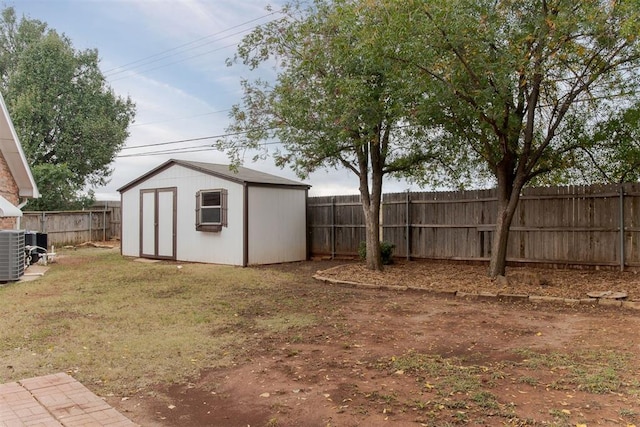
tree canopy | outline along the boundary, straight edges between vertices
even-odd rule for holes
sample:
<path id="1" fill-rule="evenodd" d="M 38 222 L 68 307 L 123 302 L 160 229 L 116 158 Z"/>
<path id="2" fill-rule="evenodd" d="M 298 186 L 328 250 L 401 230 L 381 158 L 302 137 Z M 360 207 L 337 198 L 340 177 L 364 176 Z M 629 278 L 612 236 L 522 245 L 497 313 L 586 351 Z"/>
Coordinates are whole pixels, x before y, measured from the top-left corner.
<path id="1" fill-rule="evenodd" d="M 302 178 L 320 168 L 346 168 L 357 176 L 367 231 L 367 266 L 373 269 L 382 269 L 379 242 L 379 214 L 383 176 L 419 167 L 429 156 L 429 146 L 404 126 L 410 97 L 403 82 L 399 77 L 398 64 L 384 57 L 387 40 L 369 29 L 382 24 L 375 10 L 357 2 L 319 0 L 307 9 L 296 2 L 285 8 L 282 18 L 259 27 L 246 37 L 239 47 L 236 59 L 253 68 L 274 65 L 278 71 L 274 81 L 259 79 L 243 81 L 243 103 L 234 107 L 231 115 L 232 123 L 227 132 L 233 135 L 220 143 L 235 163 L 241 162 L 246 149 L 257 149 L 262 156 L 269 148 L 278 166 L 289 166 Z"/>
<path id="2" fill-rule="evenodd" d="M 562 181 L 594 165 L 603 175 L 633 177 L 636 169 L 637 115 L 638 96 L 640 55 L 640 4 L 634 0 L 611 1 L 597 0 L 409 0 L 402 2 L 382 0 L 318 0 L 304 10 L 295 4 L 286 8 L 284 18 L 256 29 L 239 47 L 238 58 L 253 68 L 267 63 L 276 66 L 275 84 L 268 80 L 244 81 L 244 103 L 233 110 L 231 132 L 238 134 L 223 145 L 237 160 L 246 148 L 263 148 L 277 140 L 281 148 L 275 153 L 276 163 L 290 165 L 302 176 L 317 168 L 343 166 L 357 173 L 365 209 L 381 200 L 368 197 L 366 183 L 371 179 L 374 196 L 385 173 L 401 173 L 422 183 L 433 183 L 447 179 L 453 184 L 490 176 L 497 187 L 496 221 L 489 272 L 491 276 L 504 274 L 510 225 L 523 187 L 534 182 Z"/>
<path id="3" fill-rule="evenodd" d="M 604 135 L 627 119 L 616 115 L 617 109 L 633 103 L 638 99 L 639 65 L 640 4 L 636 1 L 568 0 L 476 0 L 389 2 L 388 12 L 396 23 L 386 28 L 391 38 L 402 31 L 403 39 L 390 57 L 402 63 L 417 76 L 413 81 L 421 101 L 413 121 L 429 127 L 438 126 L 446 131 L 446 151 L 460 154 L 453 169 L 469 168 L 490 173 L 495 179 L 498 197 L 496 223 L 491 255 L 490 276 L 504 274 L 509 227 L 523 187 L 537 178 L 554 175 L 560 178 L 565 170 L 585 167 L 584 157 L 576 154 L 589 148 L 596 151 L 617 150 L 624 156 L 624 151 L 619 151 L 618 141 Z M 599 147 L 589 136 L 598 136 Z M 630 128 L 639 125 L 626 120 Z"/>
<path id="4" fill-rule="evenodd" d="M 594 123 L 586 129 L 579 129 L 579 134 L 574 138 L 587 141 L 576 154 L 577 159 L 575 163 L 586 165 L 586 169 L 572 170 L 571 172 L 583 181 L 590 182 L 622 183 L 640 180 L 640 103 L 627 108 L 616 108 L 616 106 L 607 109 L 601 115 L 603 119 Z"/>
<path id="5" fill-rule="evenodd" d="M 87 198 L 79 192 L 88 187 L 105 184 L 112 173 L 110 166 L 128 136 L 128 128 L 134 117 L 135 107 L 132 101 L 117 96 L 107 84 L 99 68 L 98 52 L 94 48 L 78 52 L 67 37 L 59 34 L 40 21 L 24 18 L 18 19 L 13 8 L 5 8 L 0 23 L 0 82 L 13 122 L 38 185 L 43 190 L 58 189 L 55 194 L 43 194 L 42 199 L 29 201 L 28 209 L 47 209 L 78 208 Z"/>

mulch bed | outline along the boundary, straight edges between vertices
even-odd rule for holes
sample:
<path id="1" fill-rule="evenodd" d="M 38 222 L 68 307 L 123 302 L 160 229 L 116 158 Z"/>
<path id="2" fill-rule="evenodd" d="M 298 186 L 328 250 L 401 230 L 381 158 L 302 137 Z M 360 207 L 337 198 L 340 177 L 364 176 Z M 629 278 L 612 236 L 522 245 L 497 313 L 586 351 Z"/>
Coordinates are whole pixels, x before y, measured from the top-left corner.
<path id="1" fill-rule="evenodd" d="M 636 268 L 624 272 L 608 270 L 584 269 L 551 269 L 527 267 L 507 267 L 506 279 L 491 280 L 487 275 L 487 267 L 460 263 L 429 261 L 406 261 L 402 260 L 388 266 L 381 272 L 369 271 L 363 263 L 352 262 L 319 272 L 321 276 L 336 280 L 341 280 L 366 284 L 390 286 L 408 286 L 437 291 L 454 291 L 470 293 L 517 294 L 579 299 L 589 298 L 588 293 L 623 292 L 627 294 L 627 300 L 640 301 L 640 274 Z"/>

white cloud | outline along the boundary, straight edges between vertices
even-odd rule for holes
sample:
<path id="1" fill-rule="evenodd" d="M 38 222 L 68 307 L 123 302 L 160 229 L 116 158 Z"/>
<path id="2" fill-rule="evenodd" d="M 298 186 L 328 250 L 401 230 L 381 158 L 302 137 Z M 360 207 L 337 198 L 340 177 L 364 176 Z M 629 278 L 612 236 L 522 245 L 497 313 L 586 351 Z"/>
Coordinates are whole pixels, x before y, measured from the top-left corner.
<path id="1" fill-rule="evenodd" d="M 240 101 L 241 94 L 240 77 L 254 78 L 259 75 L 264 78 L 275 77 L 274 70 L 268 66 L 256 73 L 250 73 L 243 65 L 225 66 L 225 60 L 234 54 L 235 48 L 222 48 L 239 42 L 243 34 L 229 35 L 268 21 L 276 16 L 266 17 L 268 3 L 277 9 L 284 0 L 145 0 L 101 0 L 87 1 L 65 0 L 32 0 L 15 4 L 17 12 L 47 22 L 49 26 L 67 34 L 78 49 L 98 48 L 101 59 L 101 67 L 114 90 L 122 96 L 130 96 L 137 105 L 136 124 L 130 128 L 128 147 L 222 134 L 229 123 L 227 112 L 212 113 L 227 109 Z M 206 152 L 143 157 L 119 157 L 113 165 L 114 171 L 110 184 L 94 190 L 100 198 L 110 200 L 119 198 L 116 190 L 170 158 L 229 163 L 224 154 L 212 149 Z M 352 172 L 331 170 L 313 173 L 307 182 L 312 186 L 311 195 L 357 194 L 358 180 Z M 248 155 L 245 166 L 299 181 L 291 170 L 277 168 L 270 159 L 253 164 Z M 385 191 L 405 191 L 407 184 L 390 181 L 385 184 Z M 137 152 L 176 147 L 175 145 L 122 151 L 122 155 Z M 214 140 L 180 144 L 181 146 L 204 145 Z"/>
<path id="2" fill-rule="evenodd" d="M 212 1 L 190 0 L 179 0 L 181 1 L 131 2 L 132 6 L 136 8 L 142 22 L 148 31 L 155 32 L 158 36 L 168 40 L 172 40 L 174 44 L 189 43 L 220 32 L 248 21 L 268 14 L 267 7 L 270 3 L 263 0 L 220 0 Z M 219 42 L 225 45 L 238 40 L 238 39 L 225 39 Z M 207 40 L 213 41 L 223 39 L 225 33 Z M 229 33 L 236 32 L 230 29 Z"/>

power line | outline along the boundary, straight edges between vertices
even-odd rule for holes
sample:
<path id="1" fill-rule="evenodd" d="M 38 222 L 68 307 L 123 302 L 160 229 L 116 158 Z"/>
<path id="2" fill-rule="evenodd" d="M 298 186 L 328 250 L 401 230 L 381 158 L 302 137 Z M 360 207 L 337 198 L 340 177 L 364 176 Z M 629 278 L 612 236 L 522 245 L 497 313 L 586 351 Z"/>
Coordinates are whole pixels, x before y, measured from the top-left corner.
<path id="1" fill-rule="evenodd" d="M 179 140 L 148 144 L 126 147 L 122 148 L 122 150 L 133 149 L 145 148 L 150 147 L 162 146 L 181 143 L 198 141 L 217 138 L 220 138 L 245 134 L 249 132 L 257 130 L 258 129 L 249 129 L 251 130 L 242 131 L 231 133 L 221 134 L 194 138 Z M 263 130 L 269 130 L 268 128 Z"/>
<path id="2" fill-rule="evenodd" d="M 189 56 L 148 69 L 144 69 L 140 71 L 142 73 L 186 61 L 190 59 L 206 55 L 215 52 L 226 49 L 230 47 L 236 47 L 235 43 L 200 53 Z M 173 54 L 166 57 L 147 62 L 136 66 L 106 75 L 107 78 L 112 77 L 127 72 L 133 71 L 138 68 L 155 63 L 174 56 Z M 252 30 L 254 28 L 250 28 L 231 34 L 216 41 L 223 40 Z M 116 81 L 128 77 L 126 76 L 114 79 L 110 79 L 110 81 Z"/>
<path id="3" fill-rule="evenodd" d="M 178 154 L 191 153 L 195 152 L 210 151 L 215 148 L 211 143 L 207 145 L 196 146 L 190 147 L 179 148 L 164 150 L 156 151 L 141 153 L 133 154 L 117 155 L 116 158 L 138 157 L 142 157 L 159 155 Z"/>
<path id="4" fill-rule="evenodd" d="M 227 49 L 236 46 L 236 43 L 232 44 L 201 53 L 171 62 L 160 65 L 150 68 L 141 70 L 137 72 L 130 70 L 124 70 L 127 71 L 131 71 L 137 73 L 135 74 L 145 73 L 179 63 L 187 61 L 187 60 L 206 55 L 215 52 Z M 111 82 L 122 80 L 131 77 L 127 75 L 113 79 L 110 79 L 110 83 Z"/>
<path id="5" fill-rule="evenodd" d="M 226 136 L 224 135 L 214 135 L 210 136 L 188 139 L 180 140 L 157 143 L 147 144 L 122 148 L 122 150 L 135 149 L 151 147 L 162 146 L 181 143 L 199 141 L 216 138 Z"/>
<path id="6" fill-rule="evenodd" d="M 236 25 L 189 42 L 182 44 L 166 50 L 122 65 L 105 71 L 104 75 L 113 75 L 121 73 L 130 69 L 132 65 L 136 65 L 132 68 L 136 68 L 147 64 L 137 65 L 151 59 L 160 57 L 162 57 L 146 63 L 152 63 L 165 58 L 181 53 L 180 49 L 200 42 L 207 39 L 211 38 L 229 31 L 260 20 L 281 12 L 282 11 L 278 10 Z M 217 41 L 219 40 L 214 40 L 188 49 L 186 50 L 191 50 Z M 171 52 L 179 51 L 175 53 L 171 53 Z M 236 35 L 237 33 L 232 34 Z"/>
<path id="7" fill-rule="evenodd" d="M 209 151 L 216 148 L 213 144 L 209 144 L 205 145 L 173 148 L 162 150 L 128 154 L 117 155 L 116 158 L 140 157 L 149 156 L 173 154 L 193 153 L 194 152 Z M 131 147 L 124 147 L 122 150 L 163 146 L 187 142 L 191 142 L 237 135 L 245 134 L 257 129 L 252 129 L 250 130 L 203 137 L 157 143 L 140 145 Z M 282 144 L 282 141 L 271 141 L 262 143 L 259 146 Z"/>
<path id="8" fill-rule="evenodd" d="M 144 157 L 149 156 L 192 153 L 197 152 L 210 151 L 216 147 L 212 144 L 206 145 L 178 148 L 163 150 L 131 154 L 117 155 L 116 158 Z M 281 141 L 273 141 L 271 142 L 261 143 L 260 146 L 283 144 Z"/>
<path id="9" fill-rule="evenodd" d="M 216 114 L 231 111 L 231 107 L 226 109 L 224 109 L 196 115 L 181 117 L 171 119 L 154 121 L 153 122 L 139 123 L 132 124 L 130 127 L 144 126 L 154 124 L 171 122 L 175 121 L 184 120 Z"/>

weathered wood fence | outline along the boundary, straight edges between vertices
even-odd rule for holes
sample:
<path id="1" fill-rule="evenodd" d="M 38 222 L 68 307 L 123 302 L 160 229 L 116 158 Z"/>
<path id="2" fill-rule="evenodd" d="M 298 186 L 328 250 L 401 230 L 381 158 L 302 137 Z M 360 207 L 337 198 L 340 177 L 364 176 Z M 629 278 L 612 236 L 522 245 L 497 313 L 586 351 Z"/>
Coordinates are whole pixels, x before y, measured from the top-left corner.
<path id="1" fill-rule="evenodd" d="M 640 266 L 640 183 L 629 183 L 622 185 L 605 185 L 529 188 L 524 191 L 512 224 L 507 259 L 512 262 L 570 265 L 615 266 Z M 493 190 L 449 192 L 421 192 L 384 194 L 380 227 L 383 239 L 395 245 L 395 257 L 487 261 L 491 254 L 491 244 L 495 228 L 497 199 Z M 308 203 L 311 251 L 315 255 L 348 256 L 357 255 L 358 244 L 365 239 L 364 217 L 358 196 L 310 197 Z"/>
<path id="2" fill-rule="evenodd" d="M 113 238 L 120 238 L 121 222 L 121 210 L 119 201 L 93 205 L 92 210 L 74 211 L 49 211 L 45 212 L 35 211 L 25 211 L 20 219 L 20 228 L 26 230 L 47 233 L 48 244 L 57 246 L 84 242 L 109 240 Z"/>

